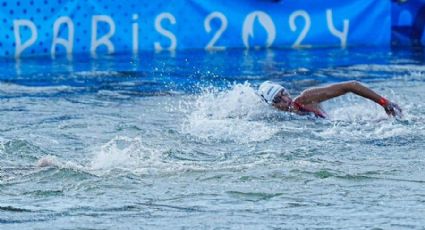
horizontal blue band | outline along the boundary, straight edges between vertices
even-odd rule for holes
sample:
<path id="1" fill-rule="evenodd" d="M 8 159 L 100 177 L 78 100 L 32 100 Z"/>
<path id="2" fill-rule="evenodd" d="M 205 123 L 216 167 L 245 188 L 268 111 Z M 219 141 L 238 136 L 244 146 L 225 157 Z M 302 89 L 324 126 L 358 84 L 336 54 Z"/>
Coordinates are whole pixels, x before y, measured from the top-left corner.
<path id="1" fill-rule="evenodd" d="M 389 46 L 393 36 L 401 44 L 406 44 L 405 40 L 411 37 L 406 28 L 399 28 L 397 23 L 407 23 L 410 27 L 414 22 L 415 16 L 407 17 L 406 13 L 418 14 L 425 1 L 418 0 L 403 4 L 386 1 L 367 0 L 359 1 L 337 0 L 256 0 L 244 1 L 240 0 L 230 1 L 221 0 L 211 1 L 200 0 L 152 1 L 143 0 L 111 1 L 89 0 L 85 1 L 65 0 L 37 0 L 19 1 L 0 1 L 0 56 L 62 55 L 66 53 L 85 53 L 90 54 L 113 53 L 136 53 L 143 50 L 155 50 L 208 49 L 217 50 L 233 48 L 283 48 L 314 47 Z M 399 32 L 391 37 L 394 24 Z M 400 20 L 393 19 L 401 15 Z"/>

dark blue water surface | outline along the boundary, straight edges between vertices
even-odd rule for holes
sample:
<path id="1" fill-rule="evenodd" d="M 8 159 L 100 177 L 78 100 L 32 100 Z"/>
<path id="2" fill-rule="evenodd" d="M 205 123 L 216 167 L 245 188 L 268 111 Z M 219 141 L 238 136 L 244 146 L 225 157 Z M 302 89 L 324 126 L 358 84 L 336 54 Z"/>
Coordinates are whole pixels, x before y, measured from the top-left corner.
<path id="1" fill-rule="evenodd" d="M 0 68 L 0 229 L 177 229 L 181 228 L 208 229 L 326 228 L 341 229 L 423 229 L 425 205 L 425 143 L 425 93 L 425 50 L 358 49 L 273 50 L 229 50 L 221 52 L 188 51 L 153 53 L 143 53 L 137 56 L 121 55 L 92 57 L 78 56 L 57 58 L 37 57 L 18 60 L 2 58 Z M 254 92 L 263 80 L 273 80 L 286 86 L 292 95 L 296 95 L 306 88 L 349 80 L 357 80 L 400 105 L 405 113 L 401 119 L 388 118 L 381 106 L 351 94 L 325 102 L 323 106 L 329 115 L 327 120 L 296 116 L 277 111 L 263 103 Z"/>

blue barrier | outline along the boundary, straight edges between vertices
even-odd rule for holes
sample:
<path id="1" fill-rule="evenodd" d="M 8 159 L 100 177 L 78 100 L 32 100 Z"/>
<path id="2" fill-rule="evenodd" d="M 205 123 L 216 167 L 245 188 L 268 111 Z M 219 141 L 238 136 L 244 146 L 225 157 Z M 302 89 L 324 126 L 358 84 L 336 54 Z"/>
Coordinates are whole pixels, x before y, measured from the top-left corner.
<path id="1" fill-rule="evenodd" d="M 198 0 L 155 1 L 141 0 L 116 1 L 86 0 L 19 0 L 17 1 L 1 1 L 0 20 L 0 56 L 11 56 L 52 55 L 80 53 L 94 54 L 103 53 L 136 53 L 142 50 L 208 49 L 215 50 L 243 47 L 247 48 L 282 47 L 337 47 L 358 46 L 389 46 L 391 39 L 391 1 L 381 0 L 344 1 L 340 0 L 254 0 L 246 1 L 238 0 L 232 1 L 218 0 L 214 1 Z"/>
<path id="2" fill-rule="evenodd" d="M 391 40 L 393 46 L 421 46 L 425 44 L 425 0 L 415 0 L 413 1 L 396 1 L 392 6 L 392 32 Z"/>

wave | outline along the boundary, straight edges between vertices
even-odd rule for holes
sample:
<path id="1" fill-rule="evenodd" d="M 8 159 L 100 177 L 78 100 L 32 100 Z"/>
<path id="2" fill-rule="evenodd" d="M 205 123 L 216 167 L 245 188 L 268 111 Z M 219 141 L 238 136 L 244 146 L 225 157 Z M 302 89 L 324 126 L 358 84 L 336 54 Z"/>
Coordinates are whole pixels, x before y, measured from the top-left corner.
<path id="1" fill-rule="evenodd" d="M 264 160 L 262 157 L 237 155 L 233 157 L 226 156 L 227 152 L 222 153 L 210 148 L 208 153 L 199 152 L 199 147 L 196 142 L 187 143 L 182 146 L 170 145 L 153 145 L 147 140 L 140 137 L 133 137 L 117 136 L 95 150 L 90 161 L 86 166 L 86 170 L 99 176 L 114 174 L 118 170 L 125 174 L 131 173 L 141 176 L 148 175 L 175 175 L 176 173 L 205 172 L 205 171 L 212 172 L 216 171 L 219 172 L 239 170 L 252 167 L 258 164 L 263 164 Z"/>
<path id="2" fill-rule="evenodd" d="M 31 162 L 32 163 L 36 159 L 41 156 L 47 154 L 48 151 L 37 145 L 36 145 L 29 141 L 24 139 L 11 139 L 13 140 L 2 139 L 0 142 L 0 155 L 2 159 L 2 163 L 3 165 L 6 161 L 8 166 L 16 166 L 25 165 Z"/>
<path id="3" fill-rule="evenodd" d="M 346 69 L 350 70 L 371 71 L 375 71 L 380 72 L 378 71 L 385 72 L 425 72 L 425 66 L 421 65 L 409 64 L 387 64 L 383 65 L 377 64 L 360 64 L 358 65 L 353 65 L 346 68 Z"/>
<path id="4" fill-rule="evenodd" d="M 81 87 L 68 86 L 64 85 L 50 86 L 28 86 L 19 84 L 9 83 L 2 82 L 0 85 L 0 96 L 11 97 L 30 95 L 46 95 L 44 96 L 75 92 L 81 90 Z"/>

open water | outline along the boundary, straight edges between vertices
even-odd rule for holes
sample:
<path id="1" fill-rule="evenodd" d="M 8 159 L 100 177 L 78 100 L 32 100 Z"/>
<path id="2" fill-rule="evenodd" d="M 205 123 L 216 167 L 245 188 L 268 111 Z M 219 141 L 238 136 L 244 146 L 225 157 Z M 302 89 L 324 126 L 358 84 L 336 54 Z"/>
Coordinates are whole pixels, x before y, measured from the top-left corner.
<path id="1" fill-rule="evenodd" d="M 138 56 L 115 55 L 92 58 L 80 56 L 52 60 L 46 56 L 18 60 L 2 59 L 0 71 L 0 229 L 286 229 L 301 228 L 362 229 L 423 229 L 425 225 L 425 105 L 425 55 L 423 50 L 335 49 L 311 50 L 230 50 L 222 52 L 184 51 L 173 53 L 143 53 Z M 254 91 L 263 80 L 271 80 L 284 84 L 294 96 L 306 88 L 349 80 L 357 80 L 400 105 L 405 113 L 402 119 L 388 118 L 380 106 L 353 95 L 347 95 L 324 103 L 329 119 L 296 116 L 277 111 L 261 102 Z"/>

